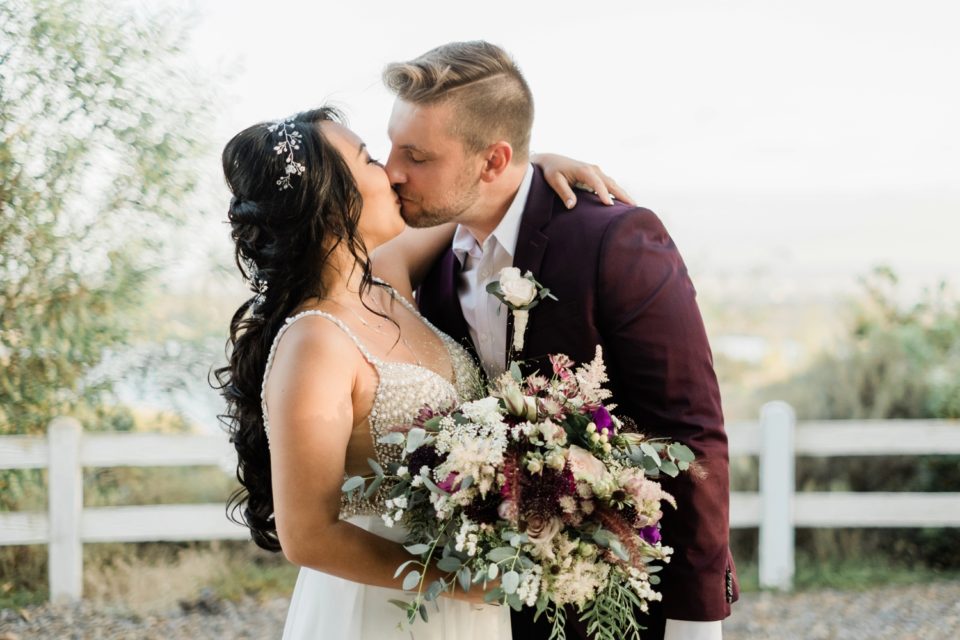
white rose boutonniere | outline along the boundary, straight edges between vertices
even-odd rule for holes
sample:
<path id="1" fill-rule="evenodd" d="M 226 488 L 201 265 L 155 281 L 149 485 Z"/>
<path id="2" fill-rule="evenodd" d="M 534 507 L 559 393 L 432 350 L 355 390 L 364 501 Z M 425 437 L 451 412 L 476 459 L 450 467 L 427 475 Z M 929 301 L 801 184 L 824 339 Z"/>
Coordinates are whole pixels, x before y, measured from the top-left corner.
<path id="1" fill-rule="evenodd" d="M 529 315 L 529 310 L 536 306 L 543 298 L 557 299 L 549 290 L 537 282 L 530 271 L 523 275 L 517 267 L 506 267 L 500 271 L 498 279 L 488 284 L 487 291 L 496 297 L 511 310 L 514 316 L 514 332 L 512 344 L 512 350 L 517 351 L 523 350 L 524 340 L 524 335 Z"/>

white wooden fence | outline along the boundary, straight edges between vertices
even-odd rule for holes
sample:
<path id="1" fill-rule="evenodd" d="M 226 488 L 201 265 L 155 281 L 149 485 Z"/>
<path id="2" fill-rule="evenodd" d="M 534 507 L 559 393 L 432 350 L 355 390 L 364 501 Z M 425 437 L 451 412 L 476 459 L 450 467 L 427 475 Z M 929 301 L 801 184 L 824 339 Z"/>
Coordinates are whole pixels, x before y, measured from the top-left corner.
<path id="1" fill-rule="evenodd" d="M 861 421 L 795 422 L 793 409 L 782 401 L 765 404 L 758 422 L 728 424 L 731 456 L 760 456 L 760 492 L 751 493 L 734 492 L 731 496 L 731 527 L 760 529 L 759 569 L 761 586 L 789 590 L 794 572 L 794 528 L 800 527 L 960 527 L 960 493 L 907 493 L 795 492 L 794 456 L 853 456 L 921 454 L 960 454 L 960 421 Z M 0 545 L 46 544 L 49 548 L 49 579 L 51 599 L 78 599 L 82 593 L 82 547 L 83 543 L 245 539 L 248 531 L 226 519 L 223 504 L 169 505 L 83 508 L 82 473 L 83 467 L 215 465 L 233 471 L 234 453 L 224 436 L 199 436 L 84 433 L 74 419 L 60 417 L 51 423 L 47 437 L 0 436 L 0 469 L 48 468 L 48 513 L 14 512 L 0 513 Z"/>
<path id="2" fill-rule="evenodd" d="M 82 475 L 83 467 L 158 466 L 222 466 L 225 470 L 233 467 L 235 457 L 226 436 L 195 436 L 123 433 L 119 434 L 83 433 L 80 424 L 72 418 L 57 418 L 50 423 L 47 438 L 11 436 L 0 437 L 0 469 L 48 468 L 48 512 L 0 512 L 0 545 L 47 544 L 49 549 L 49 585 L 51 600 L 78 599 L 82 593 L 82 544 L 87 543 L 244 539 L 249 537 L 248 530 L 226 519 L 224 503 L 83 508 Z"/>

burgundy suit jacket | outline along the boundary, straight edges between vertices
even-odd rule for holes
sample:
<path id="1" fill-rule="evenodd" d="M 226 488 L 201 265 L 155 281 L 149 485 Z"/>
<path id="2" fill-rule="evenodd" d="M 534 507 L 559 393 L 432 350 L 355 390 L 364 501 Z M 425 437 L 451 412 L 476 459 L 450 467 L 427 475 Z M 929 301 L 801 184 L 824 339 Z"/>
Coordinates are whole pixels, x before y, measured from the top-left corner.
<path id="1" fill-rule="evenodd" d="M 559 299 L 543 301 L 531 311 L 521 358 L 527 364 L 525 374 L 536 368 L 551 375 L 547 354 L 564 353 L 580 364 L 592 360 L 596 345 L 602 345 L 617 414 L 631 416 L 645 433 L 682 442 L 691 448 L 706 476 L 700 479 L 687 472 L 676 479 L 663 478 L 663 486 L 677 498 L 678 510 L 666 507 L 662 522 L 663 542 L 676 550 L 661 574 L 663 601 L 659 617 L 686 620 L 721 620 L 730 614 L 730 604 L 739 597 L 736 573 L 729 547 L 729 496 L 728 451 L 719 391 L 711 353 L 691 281 L 677 247 L 654 212 L 621 204 L 603 205 L 595 196 L 580 193 L 576 207 L 568 211 L 546 182 L 537 167 L 519 229 L 514 265 L 524 272 L 528 270 Z M 429 320 L 474 352 L 456 291 L 460 266 L 451 249 L 441 256 L 417 292 L 420 310 Z"/>

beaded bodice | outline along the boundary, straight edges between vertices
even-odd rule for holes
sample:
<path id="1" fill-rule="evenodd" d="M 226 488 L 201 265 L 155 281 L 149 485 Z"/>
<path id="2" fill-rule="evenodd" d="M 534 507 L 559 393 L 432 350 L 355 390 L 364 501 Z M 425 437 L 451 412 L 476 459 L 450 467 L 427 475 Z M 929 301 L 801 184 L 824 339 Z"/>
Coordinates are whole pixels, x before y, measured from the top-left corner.
<path id="1" fill-rule="evenodd" d="M 391 427 L 411 424 L 425 405 L 439 409 L 479 398 L 483 391 L 481 374 L 473 359 L 465 349 L 423 317 L 409 301 L 388 286 L 391 295 L 434 331 L 443 343 L 450 358 L 453 380 L 449 380 L 429 368 L 417 364 L 384 360 L 374 356 L 342 320 L 331 314 L 318 310 L 307 310 L 288 318 L 274 339 L 266 365 L 263 384 L 264 390 L 278 344 L 286 330 L 295 322 L 307 316 L 320 316 L 335 324 L 348 335 L 378 375 L 378 382 L 367 421 L 376 461 L 384 468 L 401 461 L 402 446 L 380 443 L 380 438 L 390 432 Z M 384 510 L 383 503 L 391 487 L 387 482 L 369 499 L 364 499 L 361 492 L 353 492 L 350 497 L 342 496 L 340 516 L 342 520 L 356 515 L 381 514 Z M 266 405 L 261 391 L 261 403 L 268 442 L 270 430 Z"/>

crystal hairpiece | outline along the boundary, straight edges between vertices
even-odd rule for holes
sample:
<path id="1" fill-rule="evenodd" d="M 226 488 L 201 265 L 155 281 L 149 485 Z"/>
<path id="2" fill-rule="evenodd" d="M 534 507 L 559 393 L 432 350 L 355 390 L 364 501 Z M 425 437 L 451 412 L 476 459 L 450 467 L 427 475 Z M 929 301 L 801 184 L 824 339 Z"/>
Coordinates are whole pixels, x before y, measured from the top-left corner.
<path id="1" fill-rule="evenodd" d="M 285 162 L 285 173 L 275 182 L 281 191 L 292 188 L 291 175 L 301 176 L 305 170 L 305 165 L 294 158 L 294 151 L 300 150 L 301 133 L 295 129 L 293 118 L 289 118 L 267 125 L 268 131 L 278 134 L 279 140 L 274 149 L 278 155 L 286 155 Z"/>
<path id="2" fill-rule="evenodd" d="M 255 308 L 261 306 L 265 300 L 266 295 L 268 288 L 268 283 L 262 276 L 259 269 L 254 261 L 244 257 L 243 261 L 246 272 L 253 291 L 256 293 L 253 305 Z"/>

